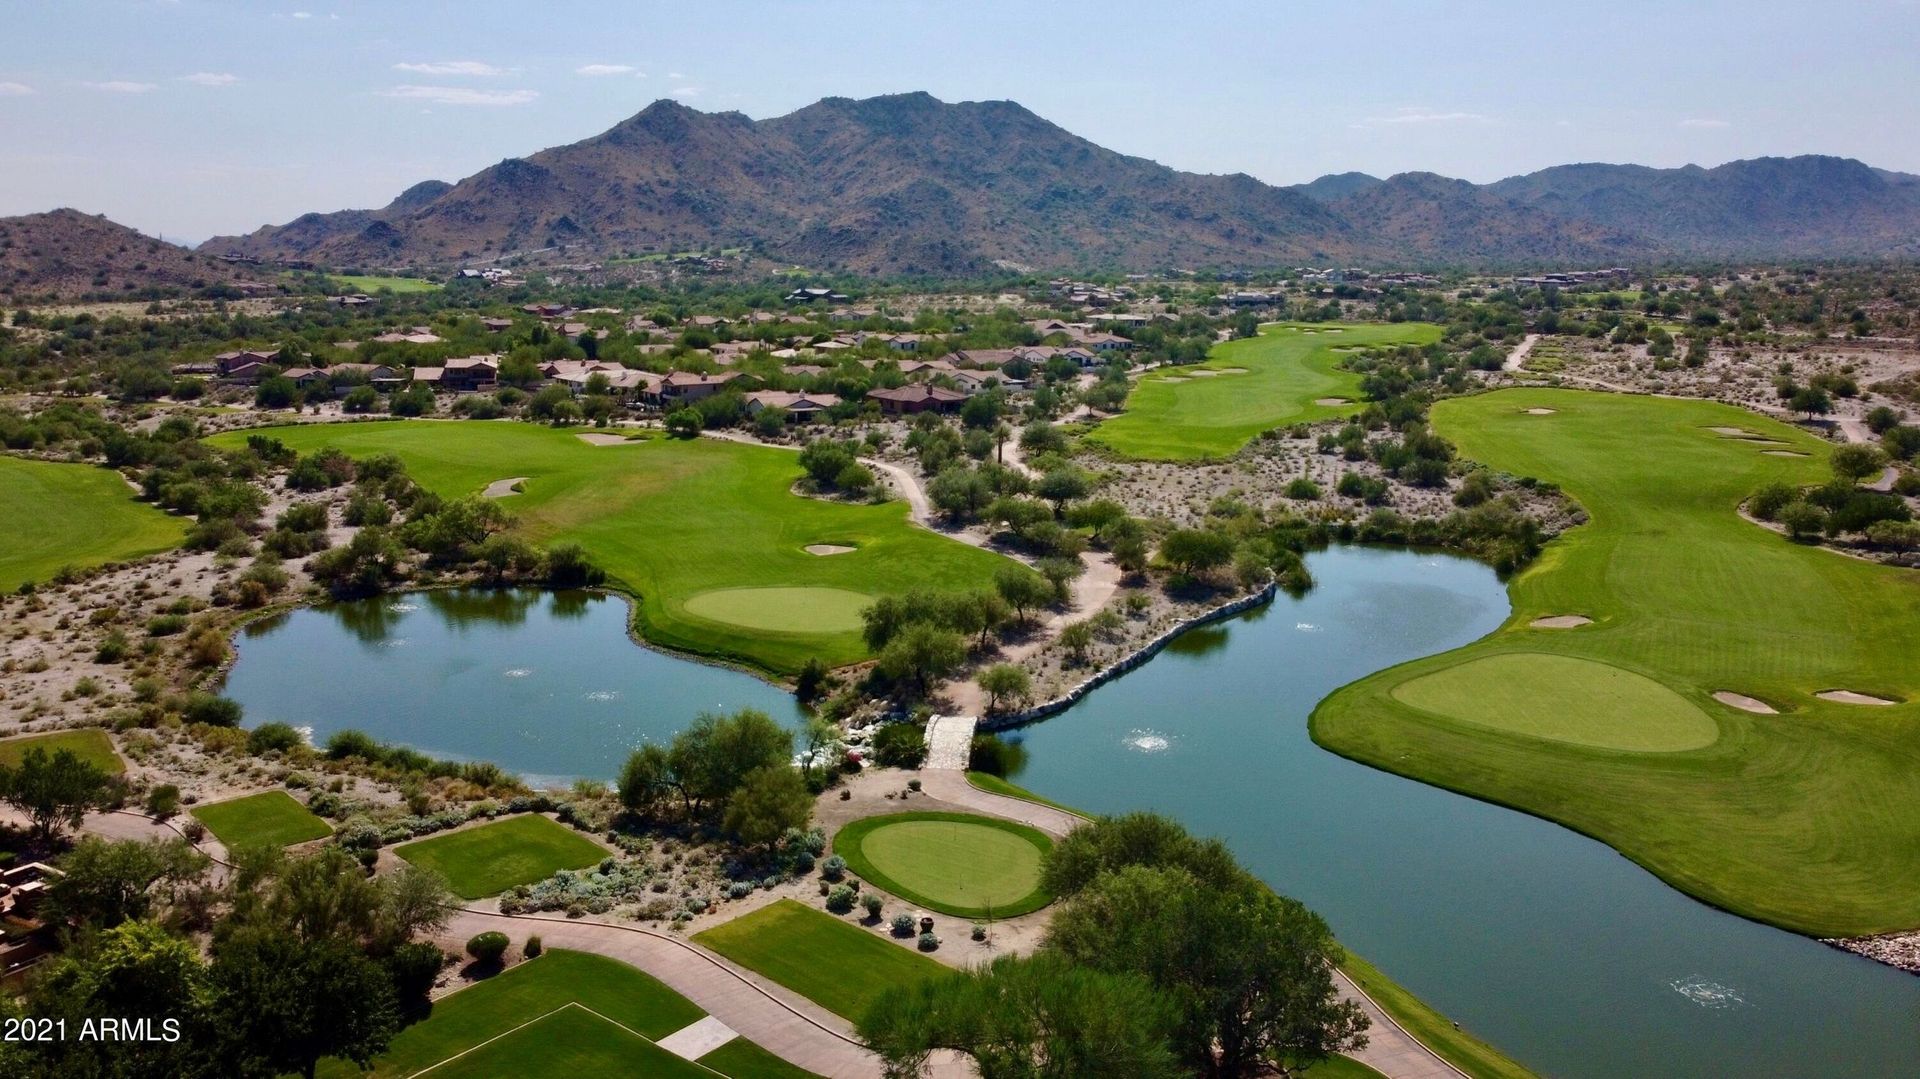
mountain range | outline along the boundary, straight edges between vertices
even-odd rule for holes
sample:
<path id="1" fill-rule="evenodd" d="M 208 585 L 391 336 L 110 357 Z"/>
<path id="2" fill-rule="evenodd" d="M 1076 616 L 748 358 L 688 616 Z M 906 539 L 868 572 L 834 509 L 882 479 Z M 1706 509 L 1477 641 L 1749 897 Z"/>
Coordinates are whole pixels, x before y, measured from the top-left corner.
<path id="1" fill-rule="evenodd" d="M 756 121 L 736 112 L 707 113 L 664 99 L 597 136 L 495 164 L 455 183 L 422 181 L 382 208 L 306 214 L 283 225 L 207 240 L 201 251 L 345 267 L 450 267 L 543 250 L 566 260 L 748 246 L 773 259 L 823 271 L 959 274 L 999 265 L 1047 270 L 1259 267 L 1357 262 L 1392 266 L 1559 267 L 1577 263 L 1668 263 L 1698 259 L 1878 258 L 1920 256 L 1920 178 L 1834 157 L 1759 158 L 1706 169 L 1576 163 L 1482 185 L 1428 173 L 1405 173 L 1385 179 L 1349 172 L 1294 186 L 1272 186 L 1249 176 L 1188 173 L 1099 147 L 1009 101 L 943 103 L 922 92 L 863 99 L 828 98 L 784 116 Z"/>

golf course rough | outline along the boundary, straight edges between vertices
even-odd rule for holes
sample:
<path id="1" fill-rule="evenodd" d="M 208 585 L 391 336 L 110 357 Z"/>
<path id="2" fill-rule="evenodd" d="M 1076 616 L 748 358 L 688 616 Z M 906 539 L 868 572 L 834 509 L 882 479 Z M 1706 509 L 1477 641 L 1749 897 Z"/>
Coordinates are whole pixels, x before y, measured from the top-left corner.
<path id="1" fill-rule="evenodd" d="M 1087 437 L 1124 456 L 1147 459 L 1184 460 L 1231 455 L 1264 430 L 1295 423 L 1320 420 L 1358 412 L 1361 376 L 1335 367 L 1355 347 L 1426 345 L 1439 341 L 1440 327 L 1426 323 L 1318 325 L 1275 323 L 1263 325 L 1259 336 L 1215 345 L 1204 364 L 1166 368 L 1145 374 L 1130 394 L 1124 414 L 1102 423 Z"/>
<path id="2" fill-rule="evenodd" d="M 0 519 L 7 523 L 6 543 L 0 545 L 0 591 L 12 592 L 25 582 L 44 583 L 66 566 L 82 569 L 171 550 L 185 537 L 187 522 L 136 500 L 123 478 L 113 470 L 84 464 L 40 461 L 0 455 Z"/>
<path id="3" fill-rule="evenodd" d="M 526 476 L 522 491 L 506 502 L 518 533 L 535 544 L 579 543 L 616 588 L 634 595 L 638 631 L 654 645 L 779 673 L 797 672 L 810 657 L 837 666 L 867 658 L 857 611 L 878 596 L 920 588 L 956 591 L 988 588 L 1005 558 L 913 526 L 905 502 L 857 505 L 806 498 L 791 490 L 802 473 L 795 453 L 718 439 L 650 439 L 591 446 L 576 431 L 509 421 L 382 421 L 275 428 L 214 436 L 212 444 L 238 449 L 249 434 L 265 434 L 304 454 L 332 446 L 356 458 L 390 452 L 402 458 L 414 480 L 445 498 L 475 495 L 503 476 Z M 819 543 L 852 548 L 825 558 L 806 549 Z"/>
<path id="4" fill-rule="evenodd" d="M 909 902 L 938 912 L 965 918 L 1012 917 L 1045 907 L 1053 898 L 1040 885 L 1043 859 L 1052 842 L 1036 829 L 1005 820 L 969 814 L 941 812 L 907 812 L 864 818 L 842 828 L 833 839 L 833 849 L 860 878 Z"/>
<path id="5" fill-rule="evenodd" d="M 1469 646 L 1377 673 L 1330 694 L 1313 712 L 1311 730 L 1319 744 L 1365 763 L 1546 817 L 1606 842 L 1687 893 L 1745 916 L 1818 936 L 1852 936 L 1920 927 L 1920 712 L 1920 576 L 1795 543 L 1740 518 L 1739 503 L 1766 483 L 1812 484 L 1827 481 L 1829 444 L 1788 425 L 1718 403 L 1554 389 L 1512 389 L 1436 403 L 1432 423 L 1465 457 L 1502 471 L 1557 483 L 1588 512 L 1589 522 L 1562 535 L 1508 585 L 1514 613 L 1500 630 Z M 1807 457 L 1771 457 L 1713 429 L 1733 427 L 1788 446 Z M 1864 709 L 1815 696 L 1835 686 L 1906 703 Z M 1575 631 L 1533 629 L 1533 620 L 1571 612 L 1594 619 Z M 1778 714 L 1755 713 L 1714 699 L 1717 692 L 1768 701 Z"/>

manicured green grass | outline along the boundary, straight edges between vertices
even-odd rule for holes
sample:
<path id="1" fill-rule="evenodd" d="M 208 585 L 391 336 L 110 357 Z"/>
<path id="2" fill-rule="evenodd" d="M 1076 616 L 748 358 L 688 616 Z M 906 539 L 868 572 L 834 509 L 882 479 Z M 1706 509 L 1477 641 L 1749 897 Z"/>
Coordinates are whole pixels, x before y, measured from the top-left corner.
<path id="1" fill-rule="evenodd" d="M 373 293 L 383 289 L 398 293 L 415 293 L 439 290 L 443 287 L 438 283 L 421 279 L 391 276 L 363 275 L 332 275 L 331 279 L 341 289 L 354 292 Z"/>
<path id="2" fill-rule="evenodd" d="M 65 749 L 108 773 L 117 775 L 126 769 L 106 732 L 93 727 L 10 738 L 0 742 L 0 765 L 17 766 L 28 751 L 37 748 L 42 750 L 50 757 L 59 750 Z"/>
<path id="3" fill-rule="evenodd" d="M 1663 752 L 1696 749 L 1710 745 L 1718 738 L 1718 727 L 1702 709 L 1657 681 L 1627 670 L 1588 659 L 1540 653 L 1505 653 L 1472 660 L 1402 682 L 1391 691 L 1394 698 L 1410 706 L 1466 723 L 1582 745 L 1627 751 Z"/>
<path id="4" fill-rule="evenodd" d="M 846 1018 L 858 1021 L 876 1000 L 934 977 L 946 976 L 949 969 L 936 962 L 792 900 L 783 899 L 758 910 L 695 935 L 695 941 L 749 969 L 759 973 Z"/>
<path id="5" fill-rule="evenodd" d="M 373 1068 L 374 1076 L 410 1076 L 569 1003 L 579 1003 L 648 1039 L 658 1040 L 704 1017 L 702 1010 L 655 979 L 625 963 L 592 954 L 556 949 L 436 1002 L 429 1017 L 402 1030 Z M 339 1061 L 327 1061 L 326 1074 L 359 1075 L 358 1069 Z M 516 1067 L 490 1074 L 524 1074 Z M 592 1070 L 572 1073 L 578 1076 L 608 1073 Z M 517 1061 L 531 1067 L 533 1061 Z"/>
<path id="6" fill-rule="evenodd" d="M 1348 952 L 1340 967 L 1357 985 L 1399 1024 L 1430 1049 L 1475 1079 L 1534 1079 L 1535 1073 L 1487 1043 L 1464 1031 L 1360 957 Z M 1334 1062 L 1328 1061 L 1310 1070 L 1309 1076 L 1323 1076 L 1323 1069 Z M 1338 1076 L 1342 1073 L 1337 1069 L 1324 1074 Z"/>
<path id="7" fill-rule="evenodd" d="M 736 1038 L 699 1059 L 699 1063 L 735 1079 L 811 1079 L 813 1074 L 790 1063 L 754 1043 L 742 1038 Z"/>
<path id="8" fill-rule="evenodd" d="M 276 790 L 194 807 L 191 811 L 229 850 L 261 846 L 279 847 L 326 837 L 332 833 L 331 827 L 286 792 Z"/>
<path id="9" fill-rule="evenodd" d="M 1124 455 L 1139 458 L 1181 460 L 1232 454 L 1261 432 L 1281 425 L 1325 419 L 1359 410 L 1360 376 L 1334 367 L 1342 357 L 1336 348 L 1429 344 L 1439 339 L 1439 327 L 1428 324 L 1274 324 L 1264 325 L 1258 337 L 1217 344 L 1197 370 L 1225 373 L 1195 375 L 1196 367 L 1167 368 L 1145 374 L 1130 395 L 1125 413 L 1100 425 L 1087 437 Z M 1324 405 L 1315 402 L 1337 397 L 1348 403 Z"/>
<path id="10" fill-rule="evenodd" d="M 417 421 L 303 426 L 265 431 L 303 454 L 330 445 L 357 457 L 392 451 L 404 459 L 415 479 L 445 497 L 475 494 L 497 479 L 526 475 L 525 491 L 509 500 L 520 533 L 534 543 L 580 542 L 616 585 L 636 595 L 640 631 L 652 643 L 783 673 L 798 671 L 812 656 L 837 666 L 867 657 L 859 625 L 847 617 L 855 596 L 872 597 L 919 587 L 954 591 L 986 587 L 1003 558 L 910 525 L 905 502 L 855 506 L 796 496 L 790 489 L 802 472 L 792 452 L 713 439 L 644 441 L 592 447 L 569 431 L 522 423 Z M 787 593 L 742 598 L 714 593 L 751 588 L 838 590 L 832 605 L 815 619 Z M 857 547 L 851 552 L 823 558 L 804 551 L 808 544 L 836 542 Z M 242 446 L 246 432 L 213 438 L 216 445 Z"/>
<path id="11" fill-rule="evenodd" d="M 1087 815 L 1074 808 L 1044 797 L 1017 785 L 1001 777 L 979 771 L 969 771 L 965 773 L 970 785 L 987 792 L 1031 801 L 1080 816 Z"/>
<path id="12" fill-rule="evenodd" d="M 873 596 L 844 589 L 757 587 L 722 589 L 695 594 L 686 601 L 685 608 L 690 614 L 733 625 L 784 632 L 858 631 L 862 626 L 861 611 L 873 602 Z"/>
<path id="13" fill-rule="evenodd" d="M 1040 909 L 1052 901 L 1052 895 L 1040 887 L 1041 861 L 1053 843 L 1040 831 L 1008 820 L 971 814 L 940 812 L 905 812 L 865 818 L 846 825 L 834 836 L 833 848 L 863 880 L 910 902 L 941 913 L 964 918 L 1013 917 Z"/>
<path id="14" fill-rule="evenodd" d="M 1737 516 L 1738 503 L 1767 482 L 1812 483 L 1827 479 L 1828 444 L 1788 425 L 1716 403 L 1530 388 L 1442 401 L 1433 409 L 1433 425 L 1473 461 L 1559 483 L 1588 510 L 1590 522 L 1560 538 L 1510 584 L 1514 615 L 1499 631 L 1467 647 L 1383 671 L 1335 692 L 1315 710 L 1311 730 L 1321 745 L 1370 764 L 1548 817 L 1607 842 L 1685 892 L 1749 917 L 1824 937 L 1876 933 L 1920 926 L 1920 922 L 1920 575 L 1794 544 Z M 1606 664 L 1656 681 L 1716 721 L 1721 735 L 1711 746 L 1679 752 L 1627 753 L 1487 727 L 1463 701 L 1474 682 L 1515 724 L 1527 722 L 1520 695 L 1565 703 L 1555 672 L 1477 666 L 1457 675 L 1451 716 L 1411 707 L 1402 689 L 1418 679 L 1493 656 L 1541 653 Z M 1813 694 L 1838 687 L 1907 702 L 1875 709 L 1821 701 Z M 1756 715 L 1719 704 L 1710 695 L 1725 690 L 1771 702 L 1782 714 Z M 1776 458 L 1747 438 L 1722 437 L 1713 427 L 1737 427 L 1809 455 Z M 1532 619 L 1578 613 L 1595 621 L 1576 630 L 1532 629 Z"/>
<path id="15" fill-rule="evenodd" d="M 1336 1055 L 1319 1062 L 1304 1070 L 1292 1073 L 1306 1076 L 1310 1079 L 1377 1079 L 1386 1079 L 1380 1072 L 1351 1057 Z"/>
<path id="16" fill-rule="evenodd" d="M 440 872 L 455 893 L 469 900 L 494 895 L 516 885 L 540 881 L 561 870 L 582 868 L 595 864 L 610 852 L 572 829 L 538 814 L 524 814 L 403 844 L 394 849 L 396 854 L 410 863 Z"/>
<path id="17" fill-rule="evenodd" d="M 63 566 L 81 569 L 157 553 L 177 546 L 186 533 L 186 522 L 136 500 L 121 476 L 110 469 L 82 464 L 39 461 L 0 455 L 0 520 L 5 522 L 5 539 L 0 544 L 0 591 L 12 592 L 24 582 L 46 583 Z"/>
<path id="18" fill-rule="evenodd" d="M 428 1074 L 438 1079 L 495 1079 L 506 1075 L 521 1079 L 578 1079 L 585 1076 L 638 1075 L 668 1079 L 704 1079 L 715 1073 L 683 1059 L 576 1004 L 568 1004 L 533 1022 L 432 1068 Z"/>

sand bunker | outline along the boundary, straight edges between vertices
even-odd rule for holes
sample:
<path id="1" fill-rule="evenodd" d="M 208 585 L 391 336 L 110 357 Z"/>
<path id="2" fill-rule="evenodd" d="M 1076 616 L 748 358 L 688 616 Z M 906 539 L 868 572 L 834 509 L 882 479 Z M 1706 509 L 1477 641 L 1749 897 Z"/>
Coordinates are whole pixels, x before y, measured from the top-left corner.
<path id="1" fill-rule="evenodd" d="M 626 443 L 628 439 L 622 435 L 594 432 L 578 433 L 577 437 L 589 444 L 597 446 L 618 445 Z"/>
<path id="2" fill-rule="evenodd" d="M 829 556 L 853 552 L 856 548 L 851 546 L 834 544 L 811 544 L 804 548 L 808 553 L 818 556 Z"/>
<path id="3" fill-rule="evenodd" d="M 483 490 L 482 495 L 487 498 L 501 498 L 520 493 L 515 489 L 518 484 L 524 483 L 527 477 L 512 477 L 492 482 Z"/>
<path id="4" fill-rule="evenodd" d="M 1715 700 L 1730 707 L 1756 714 L 1777 714 L 1777 710 L 1765 702 L 1749 696 L 1729 691 L 1718 691 L 1712 694 Z"/>
<path id="5" fill-rule="evenodd" d="M 1761 451 L 1766 455 L 1780 457 L 1803 458 L 1809 455 L 1800 452 L 1784 450 L 1765 450 Z"/>
<path id="6" fill-rule="evenodd" d="M 1230 367 L 1226 368 L 1217 369 L 1217 374 L 1228 374 L 1247 373 L 1248 369 L 1243 367 Z"/>
<path id="7" fill-rule="evenodd" d="M 1345 330 L 1338 328 L 1328 328 L 1324 332 L 1332 334 L 1343 333 Z"/>
<path id="8" fill-rule="evenodd" d="M 1191 380 L 1188 377 L 1174 376 L 1165 376 L 1159 380 L 1166 383 L 1183 383 Z"/>
<path id="9" fill-rule="evenodd" d="M 1315 399 L 1315 404 L 1322 406 L 1339 406 L 1353 403 L 1350 399 L 1342 397 L 1325 397 Z"/>
<path id="10" fill-rule="evenodd" d="M 1829 690 L 1816 693 L 1818 698 L 1832 702 L 1858 705 L 1889 706 L 1901 703 L 1897 701 L 1848 690 Z"/>
<path id="11" fill-rule="evenodd" d="M 1574 628 L 1593 623 L 1591 618 L 1580 615 L 1559 615 L 1538 618 L 1529 623 L 1532 628 L 1551 629 L 1567 629 Z"/>
<path id="12" fill-rule="evenodd" d="M 1218 371 L 1201 369 L 1197 369 L 1190 372 L 1191 377 L 1216 377 L 1219 373 Z"/>
<path id="13" fill-rule="evenodd" d="M 1757 433 L 1743 428 L 1727 426 L 1713 426 L 1706 428 L 1715 433 L 1726 437 L 1747 439 L 1760 437 Z"/>
<path id="14" fill-rule="evenodd" d="M 1537 407 L 1525 409 L 1524 413 L 1528 415 L 1547 415 L 1554 414 L 1558 411 L 1551 408 Z"/>

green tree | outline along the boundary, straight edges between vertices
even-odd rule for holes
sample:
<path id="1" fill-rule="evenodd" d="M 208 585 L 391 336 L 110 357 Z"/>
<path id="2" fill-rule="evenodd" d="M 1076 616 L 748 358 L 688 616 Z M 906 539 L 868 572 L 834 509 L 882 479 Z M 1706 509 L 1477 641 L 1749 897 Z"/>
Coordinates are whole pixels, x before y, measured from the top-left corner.
<path id="1" fill-rule="evenodd" d="M 275 375 L 261 381 L 255 389 L 255 406 L 267 409 L 282 409 L 292 407 L 298 398 L 298 389 L 293 381 L 282 375 Z"/>
<path id="2" fill-rule="evenodd" d="M 1055 589 L 1048 580 L 1024 566 L 1009 565 L 998 569 L 995 578 L 995 588 L 998 593 L 1014 611 L 1017 619 L 1022 622 L 1027 621 L 1032 613 L 1054 601 Z"/>
<path id="3" fill-rule="evenodd" d="M 723 827 L 748 846 L 763 846 L 773 843 L 790 829 L 804 829 L 811 819 L 814 798 L 801 775 L 787 764 L 763 765 L 746 774 L 728 802 L 723 818 Z"/>
<path id="4" fill-rule="evenodd" d="M 227 1075 L 268 1077 L 292 1072 L 313 1079 L 319 1060 L 336 1056 L 365 1067 L 387 1047 L 398 1025 L 397 1000 L 387 972 L 352 945 L 334 939 L 306 939 L 266 930 L 248 929 L 230 936 L 217 946 L 211 968 L 213 1025 L 224 1035 L 221 1058 Z"/>
<path id="5" fill-rule="evenodd" d="M 665 419 L 665 426 L 670 435 L 677 438 L 688 439 L 696 437 L 702 429 L 703 421 L 700 413 L 694 409 L 682 407 L 668 414 Z"/>
<path id="6" fill-rule="evenodd" d="M 1168 1045 L 1176 1013 L 1169 1001 L 1138 977 L 1102 973 L 1074 965 L 1056 955 L 1027 957 L 1001 956 L 990 964 L 944 978 L 928 979 L 908 991 L 884 995 L 858 1024 L 860 1040 L 884 1061 L 884 1074 L 891 1079 L 921 1076 L 933 1051 L 952 1050 L 971 1057 L 982 1079 L 1079 1079 L 1086 1076 L 1127 1076 L 1131 1079 L 1172 1079 L 1182 1074 Z"/>
<path id="7" fill-rule="evenodd" d="M 218 1034 L 209 1021 L 211 986 L 207 971 L 193 942 L 145 921 L 127 921 L 82 942 L 41 969 L 31 985 L 26 1009 L 33 1016 L 67 1022 L 68 1038 L 33 1045 L 39 1067 L 6 1073 L 85 1076 L 190 1076 L 226 1073 L 208 1051 Z M 78 1037 L 84 1022 L 107 1017 L 151 1021 L 155 1038 L 91 1040 Z M 163 1039 L 169 1019 L 178 1038 L 170 1042 Z"/>
<path id="8" fill-rule="evenodd" d="M 1835 448 L 1830 457 L 1830 464 L 1835 474 L 1850 483 L 1857 483 L 1869 476 L 1878 476 L 1885 464 L 1884 455 L 1875 447 L 1863 444 L 1851 443 Z"/>
<path id="9" fill-rule="evenodd" d="M 1190 577 L 1204 574 L 1226 564 L 1232 557 L 1234 543 L 1226 534 L 1204 529 L 1175 529 L 1167 534 L 1160 544 L 1160 555 L 1179 574 Z"/>
<path id="10" fill-rule="evenodd" d="M 793 755 L 793 735 L 764 713 L 748 709 L 727 717 L 704 713 L 675 737 L 667 755 L 675 783 L 691 816 L 710 804 L 722 804 L 738 789 L 748 773 L 765 766 L 790 762 Z"/>
<path id="11" fill-rule="evenodd" d="M 964 639 L 957 633 L 928 623 L 918 622 L 908 626 L 890 641 L 877 657 L 876 670 L 893 684 L 904 699 L 915 700 L 923 698 L 933 685 L 955 671 L 965 662 L 967 650 Z"/>
<path id="12" fill-rule="evenodd" d="M 617 783 L 618 799 L 627 811 L 644 818 L 652 815 L 661 803 L 676 786 L 668 750 L 660 745 L 649 743 L 631 752 L 623 765 Z"/>
<path id="13" fill-rule="evenodd" d="M 1032 682 L 1030 674 L 1023 668 L 1014 664 L 1002 663 L 990 666 L 980 673 L 977 680 L 981 690 L 989 695 L 988 712 L 997 711 L 1003 702 L 1016 706 L 1024 702 L 1031 693 Z"/>
<path id="14" fill-rule="evenodd" d="M 64 875 L 52 879 L 48 888 L 45 910 L 50 919 L 78 926 L 111 928 L 129 921 L 149 918 L 157 904 L 171 901 L 185 889 L 201 882 L 211 860 L 182 840 L 112 841 L 90 836 L 83 838 L 58 864 Z"/>
<path id="15" fill-rule="evenodd" d="M 52 837 L 61 826 L 78 827 L 87 810 L 107 804 L 111 782 L 107 773 L 67 749 L 58 749 L 50 757 L 43 748 L 27 749 L 18 767 L 0 766 L 0 798 L 28 816 L 36 833 L 43 837 Z"/>
<path id="16" fill-rule="evenodd" d="M 1809 387 L 1794 390 L 1789 400 L 1792 411 L 1803 413 L 1810 419 L 1817 415 L 1826 415 L 1832 411 L 1832 403 L 1829 394 L 1825 390 Z"/>

